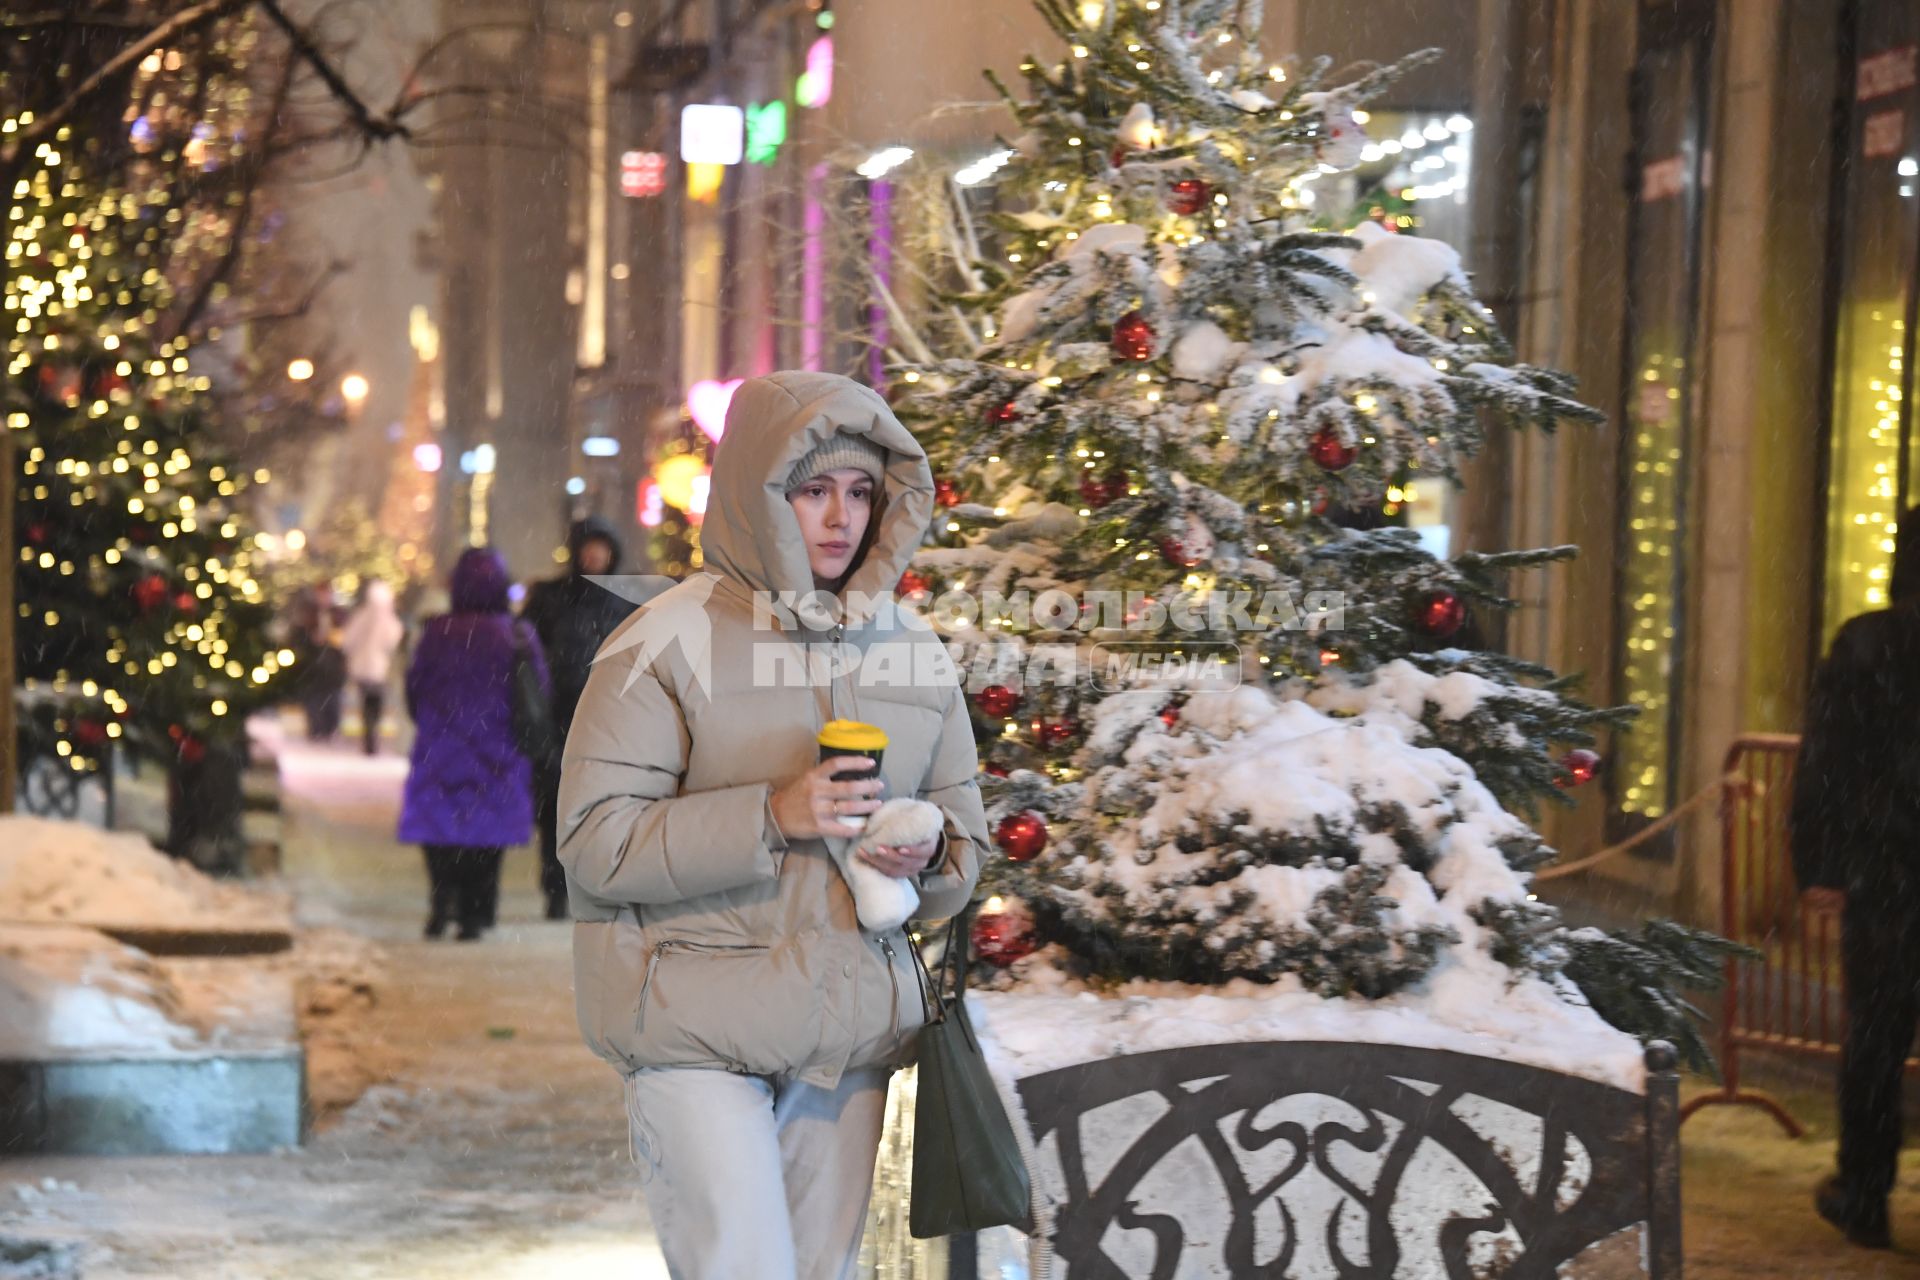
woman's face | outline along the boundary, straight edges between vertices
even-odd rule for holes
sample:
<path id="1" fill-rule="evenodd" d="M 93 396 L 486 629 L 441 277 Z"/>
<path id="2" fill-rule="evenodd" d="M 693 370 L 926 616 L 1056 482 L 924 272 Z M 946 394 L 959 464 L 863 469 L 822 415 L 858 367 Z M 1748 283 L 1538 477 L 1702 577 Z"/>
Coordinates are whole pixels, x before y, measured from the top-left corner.
<path id="1" fill-rule="evenodd" d="M 807 549 L 809 565 L 818 587 L 843 579 L 852 565 L 865 536 L 872 513 L 874 481 L 866 472 L 855 468 L 843 468 L 815 476 L 787 494 Z"/>

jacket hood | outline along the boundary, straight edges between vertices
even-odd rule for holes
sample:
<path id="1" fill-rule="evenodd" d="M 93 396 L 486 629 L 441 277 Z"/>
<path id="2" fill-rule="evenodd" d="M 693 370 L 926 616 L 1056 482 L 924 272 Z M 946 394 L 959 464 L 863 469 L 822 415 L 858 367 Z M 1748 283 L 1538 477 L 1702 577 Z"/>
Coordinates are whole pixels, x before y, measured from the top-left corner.
<path id="1" fill-rule="evenodd" d="M 460 556 L 452 572 L 450 584 L 451 608 L 454 613 L 504 613 L 508 611 L 510 579 L 506 563 L 500 553 L 489 548 L 470 548 Z"/>
<path id="2" fill-rule="evenodd" d="M 1888 594 L 1890 603 L 1898 605 L 1920 601 L 1920 506 L 1916 506 L 1902 514 L 1897 528 L 1891 577 Z"/>
<path id="3" fill-rule="evenodd" d="M 579 572 L 578 560 L 581 548 L 585 543 L 595 540 L 603 541 L 612 549 L 611 564 L 602 572 L 609 573 L 617 572 L 624 550 L 622 541 L 614 527 L 609 521 L 597 516 L 588 516 L 572 524 L 569 531 L 567 545 L 573 572 Z"/>
<path id="4" fill-rule="evenodd" d="M 845 619 L 851 626 L 866 622 L 873 612 L 870 604 L 892 590 L 920 545 L 935 509 L 933 479 L 924 451 L 876 391 L 837 374 L 785 372 L 744 382 L 732 400 L 714 465 L 701 542 L 706 567 L 749 589 L 804 600 L 815 592 L 806 549 L 785 493 L 789 475 L 802 458 L 838 434 L 862 436 L 885 451 L 884 501 L 877 506 L 878 527 L 870 533 L 866 554 L 844 584 Z"/>

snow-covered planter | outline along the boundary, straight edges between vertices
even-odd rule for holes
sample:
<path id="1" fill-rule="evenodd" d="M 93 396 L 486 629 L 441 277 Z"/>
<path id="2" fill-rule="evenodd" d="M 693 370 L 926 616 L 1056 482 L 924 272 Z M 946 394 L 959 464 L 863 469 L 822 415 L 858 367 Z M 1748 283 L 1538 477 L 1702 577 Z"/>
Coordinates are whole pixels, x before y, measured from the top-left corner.
<path id="1" fill-rule="evenodd" d="M 1005 1275 L 1008 1252 L 1035 1277 L 1385 1277 L 1451 1280 L 1467 1277 L 1666 1277 L 1679 1275 L 1677 1087 L 1672 1050 L 1660 1044 L 1647 1051 L 1595 1019 L 1524 999 L 1436 1010 L 1430 1002 L 1389 1000 L 1362 1007 L 1297 991 L 1289 995 L 1126 995 L 991 993 L 977 997 L 986 1046 L 1010 1109 L 1031 1136 L 1036 1227 L 1030 1240 L 981 1244 Z M 1522 1035 L 1529 1013 L 1546 1020 L 1536 1035 Z"/>

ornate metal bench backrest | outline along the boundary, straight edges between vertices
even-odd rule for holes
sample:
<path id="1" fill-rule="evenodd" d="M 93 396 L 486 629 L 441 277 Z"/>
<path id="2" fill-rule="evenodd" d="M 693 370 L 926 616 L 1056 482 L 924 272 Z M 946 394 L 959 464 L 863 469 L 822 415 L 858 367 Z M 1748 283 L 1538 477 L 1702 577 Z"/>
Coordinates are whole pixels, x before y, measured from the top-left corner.
<path id="1" fill-rule="evenodd" d="M 1070 1280 L 1161 1280 L 1175 1275 L 1393 1277 L 1545 1277 L 1603 1240 L 1615 1260 L 1604 1268 L 1665 1280 L 1679 1277 L 1676 1081 L 1670 1047 L 1649 1049 L 1647 1095 L 1528 1066 L 1462 1054 L 1392 1045 L 1271 1042 L 1197 1047 L 1113 1058 L 1026 1078 L 1019 1088 L 1043 1166 L 1054 1165 L 1068 1200 L 1057 1208 L 1052 1250 Z"/>

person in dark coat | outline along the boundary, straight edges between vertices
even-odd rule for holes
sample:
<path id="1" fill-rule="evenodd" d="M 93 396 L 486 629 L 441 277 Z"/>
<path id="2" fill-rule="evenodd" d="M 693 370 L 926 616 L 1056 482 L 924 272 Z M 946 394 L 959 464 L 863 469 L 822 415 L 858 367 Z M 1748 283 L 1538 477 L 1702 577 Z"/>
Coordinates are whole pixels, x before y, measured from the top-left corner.
<path id="1" fill-rule="evenodd" d="M 566 919 L 568 903 L 564 871 L 556 857 L 560 752 L 599 648 L 610 633 L 632 612 L 636 605 L 591 581 L 588 576 L 615 573 L 623 550 L 613 527 L 595 516 L 574 523 L 569 536 L 570 565 L 567 573 L 535 584 L 529 591 L 521 615 L 537 632 L 553 674 L 554 751 L 535 766 L 537 820 L 541 845 L 541 879 L 548 919 Z"/>
<path id="2" fill-rule="evenodd" d="M 348 677 L 347 664 L 338 637 L 340 618 L 330 584 L 321 584 L 301 593 L 295 603 L 293 620 L 297 647 L 299 692 L 306 715 L 308 740 L 316 742 L 329 742 L 338 734 L 342 717 L 344 692 Z"/>
<path id="3" fill-rule="evenodd" d="M 551 684 L 538 637 L 509 613 L 509 577 L 504 559 L 492 549 L 474 548 L 463 553 L 451 574 L 451 612 L 428 619 L 406 676 L 406 699 L 416 730 L 399 825 L 399 840 L 424 846 L 431 888 L 427 937 L 438 937 L 454 922 L 461 940 L 476 940 L 496 919 L 502 850 L 530 839 L 533 822 L 532 764 L 518 748 L 513 729 L 512 678 L 518 650 L 526 650 L 544 687 Z"/>
<path id="4" fill-rule="evenodd" d="M 1794 870 L 1801 889 L 1842 904 L 1842 955 L 1848 1018 L 1839 1079 L 1840 1133 L 1837 1172 L 1817 1189 L 1816 1210 L 1858 1246 L 1889 1248 L 1888 1205 L 1902 1140 L 1902 1078 L 1920 1014 L 1920 814 L 1920 506 L 1906 512 L 1899 524 L 1888 608 L 1854 617 L 1841 629 L 1813 681 L 1790 815 Z"/>

